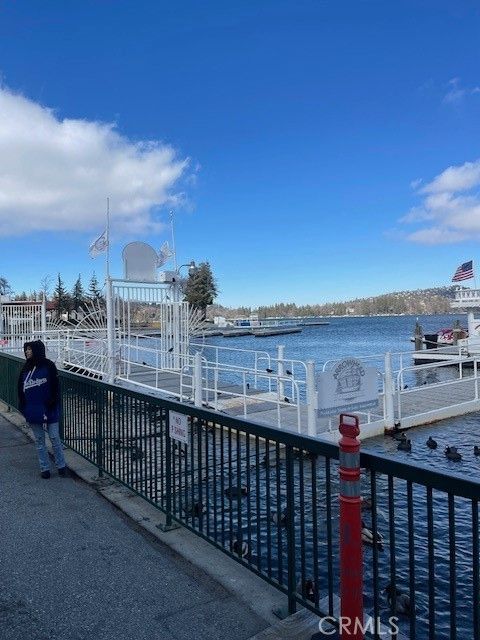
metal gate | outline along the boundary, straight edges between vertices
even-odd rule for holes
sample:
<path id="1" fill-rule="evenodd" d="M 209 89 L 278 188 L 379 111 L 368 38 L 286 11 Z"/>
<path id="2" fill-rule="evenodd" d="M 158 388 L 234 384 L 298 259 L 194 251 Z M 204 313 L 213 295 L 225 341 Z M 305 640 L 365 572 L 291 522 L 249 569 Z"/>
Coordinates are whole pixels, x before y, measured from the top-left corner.
<path id="1" fill-rule="evenodd" d="M 17 347 L 22 345 L 27 340 L 31 340 L 34 335 L 45 331 L 46 327 L 45 310 L 44 303 L 27 301 L 29 302 L 0 302 L 0 338 L 10 347 Z"/>
<path id="2" fill-rule="evenodd" d="M 148 325 L 150 333 L 155 333 L 160 345 L 158 356 L 160 369 L 180 370 L 188 360 L 189 348 L 189 307 L 187 302 L 178 301 L 179 293 L 176 286 L 157 284 L 127 282 L 123 280 L 112 280 L 112 290 L 115 324 L 120 340 L 120 345 L 132 346 L 135 342 L 138 346 L 137 335 Z"/>

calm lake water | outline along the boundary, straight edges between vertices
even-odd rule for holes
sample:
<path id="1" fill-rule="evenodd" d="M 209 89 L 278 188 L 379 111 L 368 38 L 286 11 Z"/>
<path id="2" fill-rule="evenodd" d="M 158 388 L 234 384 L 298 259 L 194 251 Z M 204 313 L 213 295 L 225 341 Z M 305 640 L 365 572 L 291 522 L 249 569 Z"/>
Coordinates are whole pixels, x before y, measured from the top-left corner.
<path id="1" fill-rule="evenodd" d="M 325 318 L 331 324 L 324 326 L 302 327 L 302 333 L 259 338 L 248 336 L 233 338 L 214 337 L 207 339 L 206 343 L 218 346 L 267 351 L 272 357 L 276 357 L 278 345 L 285 345 L 285 357 L 303 360 L 314 360 L 319 371 L 326 361 L 347 356 L 361 356 L 380 354 L 379 362 L 387 350 L 393 353 L 413 351 L 412 338 L 417 318 L 425 333 L 435 333 L 441 328 L 452 327 L 457 319 L 464 328 L 467 323 L 465 314 L 421 316 Z M 480 458 L 473 455 L 473 445 L 480 445 L 480 416 L 476 413 L 422 427 L 411 429 L 408 436 L 413 442 L 412 453 L 397 452 L 397 443 L 389 437 L 380 437 L 367 440 L 362 444 L 363 448 L 447 471 L 454 469 L 455 473 L 473 474 L 480 478 Z M 460 449 L 463 457 L 461 462 L 455 463 L 445 458 L 443 452 L 446 445 L 455 445 Z M 438 449 L 434 452 L 424 445 L 430 434 L 438 443 Z M 456 369 L 448 367 L 442 370 L 441 377 L 453 377 Z M 243 357 L 240 352 L 236 357 L 240 363 Z"/>
<path id="2" fill-rule="evenodd" d="M 247 336 L 236 338 L 211 338 L 206 341 L 213 345 L 268 351 L 275 358 L 278 344 L 285 345 L 285 357 L 315 361 L 318 371 L 327 360 L 350 356 L 358 357 L 389 352 L 408 352 L 414 350 L 410 339 L 414 331 L 416 316 L 365 318 L 330 318 L 328 326 L 303 327 L 302 333 L 262 338 Z M 362 449 L 379 453 L 409 463 L 414 467 L 425 466 L 442 472 L 480 478 L 480 457 L 474 456 L 473 445 L 480 445 L 480 414 L 472 414 L 412 429 L 407 434 L 413 444 L 411 453 L 398 452 L 396 441 L 389 437 L 372 438 L 362 443 Z M 472 525 L 470 501 L 456 498 L 455 506 L 457 610 L 456 627 L 459 638 L 473 638 L 471 577 L 472 573 Z M 451 638 L 449 609 L 450 582 L 448 528 L 448 496 L 441 492 L 433 492 L 435 551 L 436 639 Z M 428 614 L 428 546 L 426 502 L 426 491 L 420 486 L 413 486 L 413 500 L 416 610 L 415 637 L 423 640 L 429 637 Z M 408 579 L 411 571 L 408 532 L 408 515 L 405 481 L 394 481 L 396 542 L 394 552 L 397 569 L 397 584 L 408 592 Z M 378 516 L 379 530 L 388 541 L 389 527 L 387 481 L 380 476 L 377 480 Z M 451 327 L 458 318 L 462 326 L 466 326 L 466 315 L 418 316 L 425 333 L 436 333 L 438 329 Z M 371 613 L 373 602 L 372 549 L 364 548 L 365 576 L 365 608 Z M 392 550 L 387 547 L 378 557 L 381 590 L 389 580 Z M 296 518 L 310 521 L 309 483 L 307 477 L 304 490 L 306 499 L 299 509 Z M 266 508 L 267 485 L 263 476 L 262 481 L 252 491 L 260 493 L 262 518 L 268 519 Z M 463 456 L 461 462 L 448 461 L 443 452 L 447 444 L 457 446 Z M 320 581 L 325 580 L 326 550 L 320 542 Z M 385 595 L 380 595 L 380 614 L 384 621 L 389 614 Z M 402 634 L 410 638 L 409 619 L 402 619 L 400 625 Z M 369 495 L 369 475 L 363 474 L 362 489 L 363 495 Z M 438 450 L 430 450 L 425 444 L 430 434 L 438 443 Z M 338 508 L 333 504 L 332 525 L 335 533 L 338 526 Z M 337 489 L 337 473 L 332 471 L 332 488 L 334 496 Z M 313 572 L 313 558 L 306 555 L 307 572 Z M 322 531 L 327 524 L 324 519 L 318 525 L 317 535 L 322 539 Z M 285 553 L 284 541 L 276 548 L 277 558 Z M 446 368 L 442 376 L 454 376 L 454 368 Z M 320 488 L 319 509 L 324 505 L 325 496 Z M 262 556 L 266 548 L 265 536 L 261 534 Z M 321 488 L 324 479 L 321 472 L 317 479 Z M 367 525 L 371 525 L 371 514 L 365 514 Z M 238 515 L 246 527 L 245 514 Z M 272 470 L 271 479 L 273 485 L 275 474 Z M 305 533 L 312 536 L 307 525 Z M 336 573 L 337 558 L 333 562 Z M 242 470 L 243 477 L 248 460 Z"/>

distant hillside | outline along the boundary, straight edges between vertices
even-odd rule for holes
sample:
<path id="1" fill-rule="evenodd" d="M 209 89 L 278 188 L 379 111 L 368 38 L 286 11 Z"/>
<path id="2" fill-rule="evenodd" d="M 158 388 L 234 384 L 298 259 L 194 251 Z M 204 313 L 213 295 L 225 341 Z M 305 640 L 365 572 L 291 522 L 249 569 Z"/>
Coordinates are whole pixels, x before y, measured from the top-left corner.
<path id="1" fill-rule="evenodd" d="M 236 309 L 213 305 L 209 308 L 209 316 L 221 315 L 226 317 L 247 316 L 251 313 L 258 313 L 260 318 L 267 317 L 323 316 L 406 314 L 439 314 L 451 312 L 450 302 L 454 297 L 457 286 L 449 286 L 409 291 L 394 292 L 374 297 L 364 298 L 340 302 L 334 302 L 323 304 L 304 305 L 298 306 L 293 303 L 280 303 L 268 306 L 262 306 L 257 309 L 242 307 Z"/>

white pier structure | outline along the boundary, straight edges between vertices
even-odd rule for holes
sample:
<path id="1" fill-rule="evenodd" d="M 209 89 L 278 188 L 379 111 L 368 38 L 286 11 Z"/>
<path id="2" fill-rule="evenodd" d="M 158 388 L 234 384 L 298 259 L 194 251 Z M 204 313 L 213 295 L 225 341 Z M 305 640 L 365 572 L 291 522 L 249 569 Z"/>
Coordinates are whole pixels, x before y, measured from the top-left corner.
<path id="1" fill-rule="evenodd" d="M 124 279 L 106 277 L 106 300 L 91 305 L 82 320 L 75 325 L 52 326 L 46 323 L 45 303 L 3 303 L 0 307 L 0 350 L 22 353 L 24 341 L 41 338 L 46 344 L 48 355 L 65 369 L 154 395 L 173 398 L 239 417 L 316 437 L 338 438 L 335 428 L 338 420 L 317 417 L 318 396 L 316 376 L 319 371 L 333 368 L 340 358 L 320 365 L 287 357 L 283 346 L 279 346 L 276 353 L 211 345 L 193 338 L 200 325 L 199 318 L 183 300 L 180 270 L 157 274 L 154 249 L 142 243 L 132 243 L 124 249 Z M 412 357 L 421 352 L 368 355 L 361 359 L 363 364 L 376 367 L 378 384 L 378 406 L 360 413 L 362 438 L 377 435 L 395 427 L 406 428 L 480 410 L 479 382 L 480 338 L 472 337 L 449 349 L 448 358 L 415 367 Z M 480 289 L 474 297 L 472 290 L 459 292 L 458 307 L 480 304 Z M 469 327 L 478 324 L 470 312 Z"/>

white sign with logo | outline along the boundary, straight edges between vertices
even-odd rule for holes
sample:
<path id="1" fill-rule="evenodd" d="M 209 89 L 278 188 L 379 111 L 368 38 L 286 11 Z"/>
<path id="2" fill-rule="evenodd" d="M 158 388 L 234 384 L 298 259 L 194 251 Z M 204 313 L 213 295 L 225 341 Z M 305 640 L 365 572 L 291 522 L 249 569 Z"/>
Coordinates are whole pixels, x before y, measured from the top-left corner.
<path id="1" fill-rule="evenodd" d="M 353 411 L 370 408 L 378 405 L 378 394 L 377 371 L 374 367 L 365 367 L 362 362 L 354 358 L 348 358 L 339 362 L 330 370 L 319 373 L 317 380 L 318 388 L 318 416 L 325 416 L 336 415 L 345 411 Z"/>
<path id="2" fill-rule="evenodd" d="M 170 437 L 185 444 L 189 444 L 189 435 L 188 416 L 184 414 L 178 413 L 173 411 L 169 411 L 169 433 Z"/>

